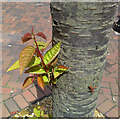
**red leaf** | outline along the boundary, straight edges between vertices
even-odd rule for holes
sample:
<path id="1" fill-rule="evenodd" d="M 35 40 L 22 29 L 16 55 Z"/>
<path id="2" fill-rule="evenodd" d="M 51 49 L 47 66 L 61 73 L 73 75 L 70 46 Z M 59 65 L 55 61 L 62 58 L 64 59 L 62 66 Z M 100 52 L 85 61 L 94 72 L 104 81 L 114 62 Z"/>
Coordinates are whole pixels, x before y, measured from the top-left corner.
<path id="1" fill-rule="evenodd" d="M 37 81 L 38 85 L 44 90 L 44 84 L 43 77 L 42 76 L 38 76 Z"/>
<path id="2" fill-rule="evenodd" d="M 56 67 L 64 69 L 68 69 L 69 68 L 63 65 L 59 65 Z"/>
<path id="3" fill-rule="evenodd" d="M 25 33 L 27 34 L 23 34 L 25 35 L 21 38 L 23 43 L 27 42 L 28 40 L 32 39 L 32 35 L 29 33 Z"/>
<path id="4" fill-rule="evenodd" d="M 44 33 L 42 32 L 40 32 L 35 35 L 37 35 L 47 40 L 47 39 Z"/>
<path id="5" fill-rule="evenodd" d="M 94 95 L 94 89 L 98 88 L 96 87 L 92 87 L 91 85 L 87 87 L 90 89 L 90 93 L 91 91 Z"/>
<path id="6" fill-rule="evenodd" d="M 10 113 L 12 115 L 20 112 L 18 111 L 14 111 Z"/>

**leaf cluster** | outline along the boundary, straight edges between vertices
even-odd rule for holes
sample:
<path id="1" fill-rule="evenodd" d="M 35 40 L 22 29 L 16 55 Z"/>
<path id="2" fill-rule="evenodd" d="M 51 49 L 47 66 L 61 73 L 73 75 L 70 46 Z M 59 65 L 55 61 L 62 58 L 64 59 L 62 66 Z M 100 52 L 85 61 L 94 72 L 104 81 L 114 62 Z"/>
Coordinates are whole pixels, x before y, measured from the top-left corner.
<path id="1" fill-rule="evenodd" d="M 48 42 L 47 44 L 47 39 L 44 33 L 40 32 L 39 32 L 36 34 L 34 34 L 33 29 L 32 27 L 31 33 L 26 33 L 21 39 L 23 43 L 25 43 L 30 40 L 34 40 L 34 44 L 32 45 L 27 46 L 21 50 L 19 57 L 19 60 L 14 63 L 7 71 L 11 71 L 16 69 L 20 69 L 20 74 L 21 76 L 24 70 L 24 73 L 28 73 L 29 75 L 24 81 L 22 88 L 24 89 L 30 85 L 37 80 L 38 85 L 44 90 L 44 86 L 48 84 L 53 85 L 55 85 L 58 77 L 59 76 L 68 69 L 66 66 L 62 65 L 57 65 L 57 57 L 60 51 L 61 43 L 62 42 L 59 42 L 56 44 L 50 49 L 46 52 L 44 56 L 43 57 L 43 53 L 48 46 L 49 46 L 51 42 Z M 36 40 L 36 36 L 38 36 L 44 39 L 45 41 L 46 42 L 39 41 L 41 40 Z"/>

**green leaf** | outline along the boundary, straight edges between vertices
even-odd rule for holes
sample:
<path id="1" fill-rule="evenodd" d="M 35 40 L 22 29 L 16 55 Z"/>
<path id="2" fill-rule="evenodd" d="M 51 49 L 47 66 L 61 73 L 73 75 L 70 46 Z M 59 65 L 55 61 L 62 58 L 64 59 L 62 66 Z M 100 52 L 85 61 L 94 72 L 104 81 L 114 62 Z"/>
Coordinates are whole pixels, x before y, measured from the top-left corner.
<path id="1" fill-rule="evenodd" d="M 36 80 L 35 77 L 31 76 L 29 77 L 27 77 L 24 81 L 23 86 L 22 84 L 22 89 L 23 89 L 29 86 L 30 85 Z"/>
<path id="2" fill-rule="evenodd" d="M 49 82 L 49 80 L 47 76 L 45 75 L 43 75 L 43 81 L 45 82 Z"/>
<path id="3" fill-rule="evenodd" d="M 54 70 L 54 78 L 56 78 L 68 69 L 64 69 L 55 67 Z"/>
<path id="4" fill-rule="evenodd" d="M 41 116 L 45 115 L 44 114 L 44 110 L 41 111 Z"/>
<path id="5" fill-rule="evenodd" d="M 40 50 L 44 48 L 46 48 L 46 47 L 49 43 L 38 41 L 36 41 Z M 34 45 L 37 45 L 35 43 L 34 41 Z"/>
<path id="6" fill-rule="evenodd" d="M 53 71 L 54 75 L 54 80 L 52 80 L 52 83 L 56 84 L 57 80 L 58 80 L 57 77 L 59 76 L 67 70 L 68 69 L 64 69 L 56 67 L 54 69 L 54 73 Z"/>
<path id="7" fill-rule="evenodd" d="M 56 84 L 57 78 L 59 76 L 67 70 L 68 69 L 64 69 L 56 67 L 54 69 L 54 80 L 56 80 L 51 82 L 55 84 Z M 43 80 L 46 86 L 50 81 L 50 79 L 48 77 L 51 77 L 49 76 L 50 70 L 48 73 L 48 76 L 47 75 L 43 75 Z"/>
<path id="8" fill-rule="evenodd" d="M 43 67 L 39 65 L 31 67 L 24 72 L 25 73 L 38 74 L 45 74 L 46 73 Z"/>
<path id="9" fill-rule="evenodd" d="M 19 60 L 20 70 L 20 75 L 21 75 L 23 71 L 29 63 L 31 60 L 34 54 L 35 50 L 36 49 L 32 46 L 26 46 L 21 52 L 19 56 Z"/>
<path id="10" fill-rule="evenodd" d="M 24 109 L 20 111 L 20 115 L 23 116 L 31 114 L 30 113 L 30 112 Z"/>
<path id="11" fill-rule="evenodd" d="M 43 58 L 45 64 L 47 65 L 48 64 L 54 60 L 54 59 L 58 54 L 60 50 L 61 42 L 58 42 L 57 44 L 53 46 L 50 50 L 48 50 L 44 56 L 44 60 Z"/>
<path id="12" fill-rule="evenodd" d="M 38 117 L 43 116 L 44 112 L 43 108 L 42 110 L 43 107 L 39 106 L 35 106 L 37 107 L 34 107 L 33 111 L 36 117 L 37 116 Z"/>
<path id="13" fill-rule="evenodd" d="M 44 82 L 44 86 L 49 85 L 49 83 L 48 82 Z"/>
<path id="14" fill-rule="evenodd" d="M 41 61 L 40 58 L 33 56 L 27 67 L 30 67 L 40 64 Z M 19 66 L 19 60 L 15 62 L 7 71 L 7 72 L 10 71 L 21 68 Z"/>
<path id="15" fill-rule="evenodd" d="M 52 79 L 52 83 L 55 84 L 56 84 L 56 83 L 58 79 L 56 77 L 53 81 Z"/>
<path id="16" fill-rule="evenodd" d="M 43 76 L 43 80 L 45 85 L 49 84 L 50 80 L 47 75 L 43 75 L 42 78 Z M 49 75 L 49 74 L 48 73 L 48 75 Z"/>
<path id="17" fill-rule="evenodd" d="M 28 67 L 30 67 L 38 65 L 41 63 L 41 59 L 37 57 L 33 56 L 31 60 L 27 66 Z"/>
<path id="18" fill-rule="evenodd" d="M 52 119 L 52 114 L 49 113 L 49 115 L 48 113 L 49 119 Z"/>
<path id="19" fill-rule="evenodd" d="M 7 72 L 13 70 L 20 68 L 19 67 L 19 60 L 15 62 L 7 71 Z"/>

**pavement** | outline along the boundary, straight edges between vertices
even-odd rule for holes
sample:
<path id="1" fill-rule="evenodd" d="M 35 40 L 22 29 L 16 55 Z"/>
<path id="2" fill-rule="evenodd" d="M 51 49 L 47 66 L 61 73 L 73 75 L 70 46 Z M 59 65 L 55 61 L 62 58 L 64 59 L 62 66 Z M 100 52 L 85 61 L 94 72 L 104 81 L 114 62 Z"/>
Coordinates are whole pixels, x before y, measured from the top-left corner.
<path id="1" fill-rule="evenodd" d="M 0 56 L 1 54 L 2 58 L 0 61 L 2 64 L 2 75 L 0 81 L 0 88 L 1 86 L 0 95 L 0 105 L 2 106 L 2 110 L 1 111 L 2 117 L 7 117 L 9 116 L 11 112 L 23 109 L 27 106 L 45 98 L 51 95 L 52 87 L 50 86 L 46 86 L 44 92 L 36 83 L 23 90 L 21 89 L 23 81 L 27 75 L 23 74 L 20 78 L 19 71 L 20 70 L 9 71 L 11 72 L 6 72 L 9 66 L 13 64 L 17 59 L 18 61 L 20 51 L 24 48 L 26 44 L 22 44 L 21 39 L 21 38 L 25 32 L 26 33 L 30 31 L 33 25 L 34 31 L 34 32 L 38 32 L 43 31 L 46 36 L 48 40 L 51 40 L 52 31 L 51 22 L 51 18 L 50 14 L 49 3 L 43 3 L 17 2 L 3 2 L 2 5 L 2 37 L 0 40 L 0 44 L 2 44 L 2 51 L 0 51 Z M 117 35 L 112 31 L 110 35 L 110 41 L 108 45 L 108 51 L 107 60 L 105 65 L 105 69 L 103 74 L 103 78 L 101 84 L 101 89 L 98 97 L 97 106 L 97 110 L 101 112 L 104 116 L 109 117 L 118 117 L 118 111 L 120 107 L 119 105 L 118 107 L 118 98 L 120 97 L 120 93 L 117 92 L 120 90 L 120 85 L 118 81 L 118 54 L 119 56 L 118 49 L 119 51 L 118 45 L 120 41 L 120 39 L 119 35 Z M 32 42 L 28 42 L 29 45 Z"/>

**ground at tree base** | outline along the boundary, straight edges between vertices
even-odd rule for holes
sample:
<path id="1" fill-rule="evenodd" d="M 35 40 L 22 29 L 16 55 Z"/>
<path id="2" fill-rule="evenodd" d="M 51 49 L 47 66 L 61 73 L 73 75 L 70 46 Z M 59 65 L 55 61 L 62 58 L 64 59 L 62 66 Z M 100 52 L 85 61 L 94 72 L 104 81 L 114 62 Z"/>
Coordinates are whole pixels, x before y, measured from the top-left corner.
<path id="1" fill-rule="evenodd" d="M 45 111 L 45 116 L 46 118 L 48 113 L 52 114 L 52 96 L 48 96 L 50 97 L 46 98 L 41 101 L 36 103 L 37 104 L 32 105 L 29 107 L 28 107 L 25 109 L 24 110 L 26 110 L 30 112 L 29 114 L 27 113 L 26 113 L 22 115 L 21 115 L 21 111 L 22 112 L 24 111 L 22 110 L 17 114 L 16 114 L 11 117 L 19 117 L 20 114 L 21 116 L 21 117 L 25 117 L 25 116 L 29 117 L 33 117 L 34 115 L 35 114 L 31 113 L 33 111 L 30 111 L 34 109 L 33 108 L 37 105 L 38 105 L 42 106 L 46 108 Z M 104 115 L 96 109 L 95 112 L 94 117 L 104 117 L 106 116 L 102 116 Z"/>

